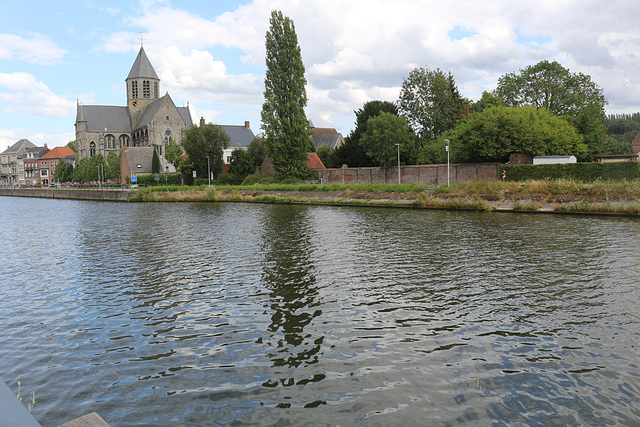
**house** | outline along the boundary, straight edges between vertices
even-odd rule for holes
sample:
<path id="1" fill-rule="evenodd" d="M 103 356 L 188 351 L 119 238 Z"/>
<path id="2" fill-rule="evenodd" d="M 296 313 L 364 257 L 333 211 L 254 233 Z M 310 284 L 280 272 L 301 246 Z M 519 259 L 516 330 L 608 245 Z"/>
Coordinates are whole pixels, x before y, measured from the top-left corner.
<path id="1" fill-rule="evenodd" d="M 121 182 L 125 182 L 134 175 L 144 175 L 152 173 L 152 164 L 154 147 L 124 147 L 120 164 L 120 176 Z M 168 162 L 163 158 L 161 158 L 160 172 L 168 172 Z M 173 172 L 176 172 L 173 167 Z"/>
<path id="2" fill-rule="evenodd" d="M 334 128 L 318 128 L 314 127 L 312 121 L 311 123 L 313 134 L 311 137 L 313 143 L 316 151 L 322 146 L 326 146 L 332 149 L 338 148 L 344 144 L 344 139 L 342 135 Z"/>
<path id="3" fill-rule="evenodd" d="M 0 185 L 17 185 L 25 183 L 24 170 L 24 157 L 29 149 L 36 147 L 36 145 L 26 139 L 21 139 L 8 148 L 0 154 Z"/>
<path id="4" fill-rule="evenodd" d="M 65 158 L 71 156 L 75 157 L 74 151 L 70 148 L 66 146 L 61 147 L 56 147 L 45 154 L 37 160 L 40 179 L 40 183 L 47 185 L 53 183 L 53 177 L 57 164 L 64 161 Z"/>
<path id="5" fill-rule="evenodd" d="M 23 159 L 24 169 L 24 183 L 27 185 L 32 185 L 40 183 L 40 174 L 38 166 L 38 159 L 50 151 L 47 146 L 45 143 L 43 147 L 35 147 L 28 149 Z"/>
<path id="6" fill-rule="evenodd" d="M 252 141 L 256 138 L 253 132 L 250 128 L 250 121 L 245 121 L 244 126 L 240 125 L 218 125 L 229 137 L 229 146 L 223 152 L 223 173 L 227 173 L 231 163 L 232 152 L 237 149 L 247 150 Z M 202 127 L 205 123 L 205 119 L 201 116 L 200 123 Z"/>
<path id="7" fill-rule="evenodd" d="M 76 130 L 76 160 L 102 154 L 105 159 L 110 151 L 117 153 L 125 147 L 154 147 L 160 156 L 165 153 L 165 146 L 170 140 L 180 141 L 187 129 L 193 125 L 188 107 L 177 107 L 169 95 L 160 96 L 160 81 L 142 46 L 126 79 L 127 106 L 82 105 L 78 102 L 75 126 Z"/>

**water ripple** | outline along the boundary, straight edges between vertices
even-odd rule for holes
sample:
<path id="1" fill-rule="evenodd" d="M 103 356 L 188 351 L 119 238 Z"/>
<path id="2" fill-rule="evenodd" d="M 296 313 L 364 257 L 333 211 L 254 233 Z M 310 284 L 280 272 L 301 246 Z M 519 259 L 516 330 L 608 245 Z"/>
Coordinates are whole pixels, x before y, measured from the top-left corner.
<path id="1" fill-rule="evenodd" d="M 636 424 L 640 416 L 640 315 L 640 249 L 638 221 L 630 219 L 410 211 L 382 209 L 230 204 L 130 204 L 1 198 L 0 235 L 14 249 L 0 268 L 4 284 L 0 288 L 0 320 L 6 329 L 0 343 L 1 378 L 13 387 L 18 379 L 25 391 L 37 393 L 34 414 L 43 426 L 55 426 L 94 410 L 113 425 L 399 425 L 575 425 Z M 33 219 L 34 212 L 56 211 L 55 220 Z"/>

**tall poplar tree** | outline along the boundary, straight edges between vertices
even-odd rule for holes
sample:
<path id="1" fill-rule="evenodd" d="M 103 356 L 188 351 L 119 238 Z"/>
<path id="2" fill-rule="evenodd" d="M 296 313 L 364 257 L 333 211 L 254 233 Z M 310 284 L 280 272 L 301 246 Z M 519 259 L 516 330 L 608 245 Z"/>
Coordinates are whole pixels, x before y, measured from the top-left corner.
<path id="1" fill-rule="evenodd" d="M 261 114 L 265 151 L 278 173 L 295 178 L 304 178 L 308 174 L 307 153 L 315 150 L 311 140 L 311 129 L 304 110 L 307 102 L 305 70 L 293 21 L 275 9 L 271 14 L 270 27 L 266 34 L 266 67 L 264 101 Z"/>

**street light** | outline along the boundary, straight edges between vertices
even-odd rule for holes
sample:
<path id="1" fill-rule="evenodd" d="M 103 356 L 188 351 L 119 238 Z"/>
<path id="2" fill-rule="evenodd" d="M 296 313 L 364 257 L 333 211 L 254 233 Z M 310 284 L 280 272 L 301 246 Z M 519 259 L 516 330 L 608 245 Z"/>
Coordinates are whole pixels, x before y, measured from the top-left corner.
<path id="1" fill-rule="evenodd" d="M 449 141 L 450 140 L 446 139 L 443 141 L 446 143 L 447 159 L 447 182 L 448 188 L 450 185 L 450 156 Z"/>
<path id="2" fill-rule="evenodd" d="M 401 182 L 400 161 L 400 156 L 399 143 L 396 143 L 398 156 L 398 184 L 402 183 Z"/>
<path id="3" fill-rule="evenodd" d="M 210 170 L 210 160 L 209 156 L 205 156 L 207 157 L 208 167 L 208 183 L 209 187 L 211 185 L 210 183 L 211 179 Z"/>

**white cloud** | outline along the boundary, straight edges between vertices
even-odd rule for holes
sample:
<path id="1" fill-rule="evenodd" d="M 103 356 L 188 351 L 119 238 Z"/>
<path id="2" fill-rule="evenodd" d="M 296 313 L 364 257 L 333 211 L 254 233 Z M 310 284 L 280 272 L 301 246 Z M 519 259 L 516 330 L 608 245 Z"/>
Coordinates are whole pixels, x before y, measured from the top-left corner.
<path id="1" fill-rule="evenodd" d="M 63 58 L 67 51 L 58 47 L 55 43 L 45 36 L 40 34 L 33 34 L 27 38 L 13 34 L 5 34 L 0 34 L 0 59 L 5 60 L 20 60 L 41 65 L 50 65 L 59 62 Z"/>
<path id="2" fill-rule="evenodd" d="M 41 116 L 53 118 L 67 116 L 73 112 L 76 105 L 74 101 L 67 100 L 60 96 L 55 94 L 42 82 L 37 80 L 32 74 L 17 72 L 9 74 L 5 73 L 0 73 L 0 103 L 5 104 L 2 108 L 5 113 L 13 114 L 18 112 L 33 116 Z M 9 91 L 2 90 L 3 87 Z"/>
<path id="3" fill-rule="evenodd" d="M 371 99 L 396 100 L 403 80 L 413 68 L 425 66 L 452 72 L 463 95 L 477 99 L 483 91 L 493 89 L 500 76 L 545 59 L 557 59 L 572 71 L 588 73 L 603 88 L 611 104 L 609 109 L 624 108 L 640 110 L 640 81 L 635 70 L 640 66 L 640 36 L 635 21 L 640 12 L 640 3 L 632 0 L 605 2 L 598 0 L 522 0 L 517 2 L 462 0 L 455 2 L 416 2 L 412 0 L 351 0 L 298 1 L 294 0 L 255 0 L 218 16 L 206 16 L 206 11 L 189 10 L 187 4 L 172 4 L 168 1 L 141 0 L 141 12 L 121 21 L 132 30 L 116 32 L 106 37 L 102 49 L 111 52 L 137 51 L 137 31 L 143 29 L 145 48 L 160 75 L 165 90 L 169 90 L 174 98 L 197 102 L 212 121 L 225 110 L 239 110 L 255 115 L 262 103 L 262 76 L 255 71 L 255 65 L 264 65 L 264 37 L 269 25 L 270 10 L 279 9 L 294 21 L 307 72 L 309 108 L 312 120 L 338 123 L 346 134 L 354 119 L 353 111 Z M 221 54 L 221 50 L 236 55 L 233 65 Z M 243 72 L 238 63 L 251 67 L 252 72 Z"/>

